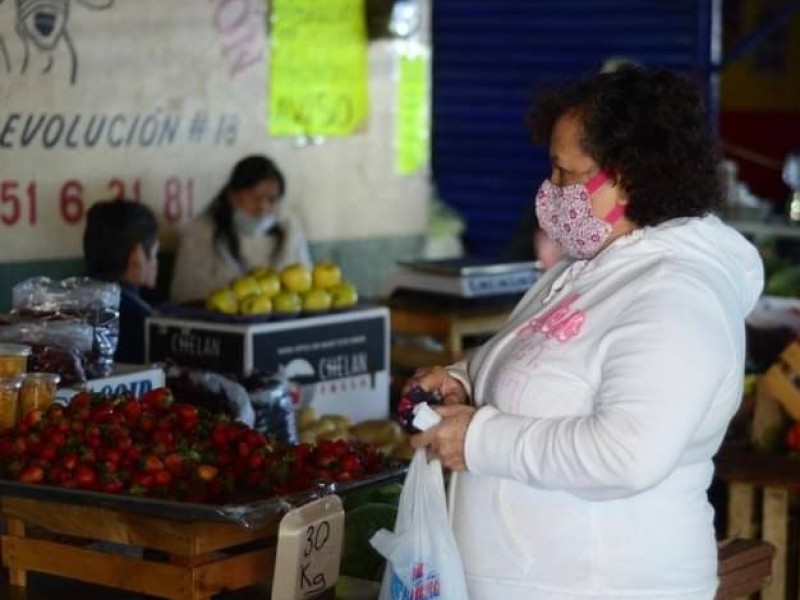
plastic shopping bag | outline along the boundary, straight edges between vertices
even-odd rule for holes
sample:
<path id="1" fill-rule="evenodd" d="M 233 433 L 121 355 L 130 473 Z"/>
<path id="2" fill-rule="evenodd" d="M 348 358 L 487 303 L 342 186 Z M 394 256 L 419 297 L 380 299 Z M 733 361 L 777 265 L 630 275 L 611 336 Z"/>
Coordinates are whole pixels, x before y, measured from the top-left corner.
<path id="1" fill-rule="evenodd" d="M 468 596 L 463 568 L 447 513 L 442 467 L 438 460 L 427 461 L 425 449 L 418 449 L 415 453 L 401 494 L 394 533 L 382 529 L 373 535 L 370 541 L 374 548 L 387 559 L 387 566 L 383 581 L 379 600 L 466 600 Z"/>

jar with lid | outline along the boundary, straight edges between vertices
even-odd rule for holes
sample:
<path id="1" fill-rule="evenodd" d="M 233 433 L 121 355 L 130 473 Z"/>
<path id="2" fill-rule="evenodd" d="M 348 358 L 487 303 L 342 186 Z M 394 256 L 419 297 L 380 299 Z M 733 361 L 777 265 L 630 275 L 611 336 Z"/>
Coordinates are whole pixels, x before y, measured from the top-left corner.
<path id="1" fill-rule="evenodd" d="M 10 378 L 17 377 L 23 374 L 27 371 L 27 367 L 28 359 L 32 351 L 30 346 L 22 344 L 6 343 L 0 343 L 0 377 Z"/>
<path id="2" fill-rule="evenodd" d="M 18 421 L 19 411 L 19 394 L 22 381 L 22 377 L 0 377 L 0 429 L 16 426 Z"/>
<path id="3" fill-rule="evenodd" d="M 37 409 L 46 409 L 55 399 L 57 386 L 60 381 L 60 375 L 53 373 L 28 373 L 23 379 L 20 394 L 20 417 L 23 418 L 30 412 Z"/>

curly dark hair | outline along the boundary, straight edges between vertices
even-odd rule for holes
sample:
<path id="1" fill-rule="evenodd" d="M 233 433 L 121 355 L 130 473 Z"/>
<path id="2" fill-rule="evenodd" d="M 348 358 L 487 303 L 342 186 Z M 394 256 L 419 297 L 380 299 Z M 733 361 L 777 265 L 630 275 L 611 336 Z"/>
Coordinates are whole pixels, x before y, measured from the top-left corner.
<path id="1" fill-rule="evenodd" d="M 566 87 L 542 99 L 529 115 L 536 141 L 549 142 L 555 122 L 563 115 L 574 112 L 580 118 L 583 128 L 582 144 L 586 153 L 619 181 L 628 196 L 626 216 L 639 226 L 655 225 L 674 218 L 704 216 L 719 207 L 724 197 L 724 188 L 718 172 L 718 153 L 702 103 L 692 84 L 682 77 L 669 71 L 626 66 L 611 73 L 604 73 Z"/>

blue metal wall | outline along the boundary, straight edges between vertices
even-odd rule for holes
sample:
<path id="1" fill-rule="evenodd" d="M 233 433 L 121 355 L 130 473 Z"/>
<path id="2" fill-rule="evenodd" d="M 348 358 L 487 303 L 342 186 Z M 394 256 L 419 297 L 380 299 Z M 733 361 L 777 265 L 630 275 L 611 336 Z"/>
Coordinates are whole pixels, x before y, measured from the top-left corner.
<path id="1" fill-rule="evenodd" d="M 433 0 L 433 104 L 432 165 L 439 196 L 466 216 L 468 228 L 465 240 L 469 254 L 494 258 L 501 253 L 538 186 L 549 170 L 545 149 L 533 147 L 523 121 L 536 89 L 596 71 L 608 56 L 623 55 L 649 66 L 660 66 L 690 74 L 707 84 L 711 60 L 712 0 Z"/>

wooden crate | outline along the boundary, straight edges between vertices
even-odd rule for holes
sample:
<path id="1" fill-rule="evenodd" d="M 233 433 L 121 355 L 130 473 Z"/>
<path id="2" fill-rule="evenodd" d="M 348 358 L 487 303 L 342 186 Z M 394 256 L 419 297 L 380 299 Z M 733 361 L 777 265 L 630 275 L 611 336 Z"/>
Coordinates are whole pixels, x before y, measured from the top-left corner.
<path id="1" fill-rule="evenodd" d="M 2 537 L 2 560 L 12 585 L 25 587 L 27 571 L 34 571 L 167 599 L 182 600 L 206 600 L 223 590 L 236 590 L 270 580 L 274 569 L 279 518 L 258 529 L 248 529 L 236 524 L 173 521 L 97 508 L 18 498 L 0 498 L 0 510 L 6 525 L 7 534 Z M 120 551 L 98 549 L 96 542 L 112 542 L 119 545 Z M 145 548 L 159 552 L 141 553 Z"/>
<path id="2" fill-rule="evenodd" d="M 769 583 L 772 571 L 772 565 L 775 549 L 771 543 L 755 540 L 731 539 L 720 543 L 718 568 L 719 584 L 716 595 L 714 600 L 733 600 L 747 597 L 760 591 Z"/>
<path id="3" fill-rule="evenodd" d="M 800 529 L 797 518 L 800 507 L 800 462 L 780 456 L 761 455 L 741 447 L 723 448 L 716 460 L 718 474 L 728 485 L 727 536 L 748 539 L 759 539 L 770 543 L 775 549 L 771 579 L 759 596 L 763 600 L 800 600 L 800 559 L 798 555 L 800 548 Z"/>

